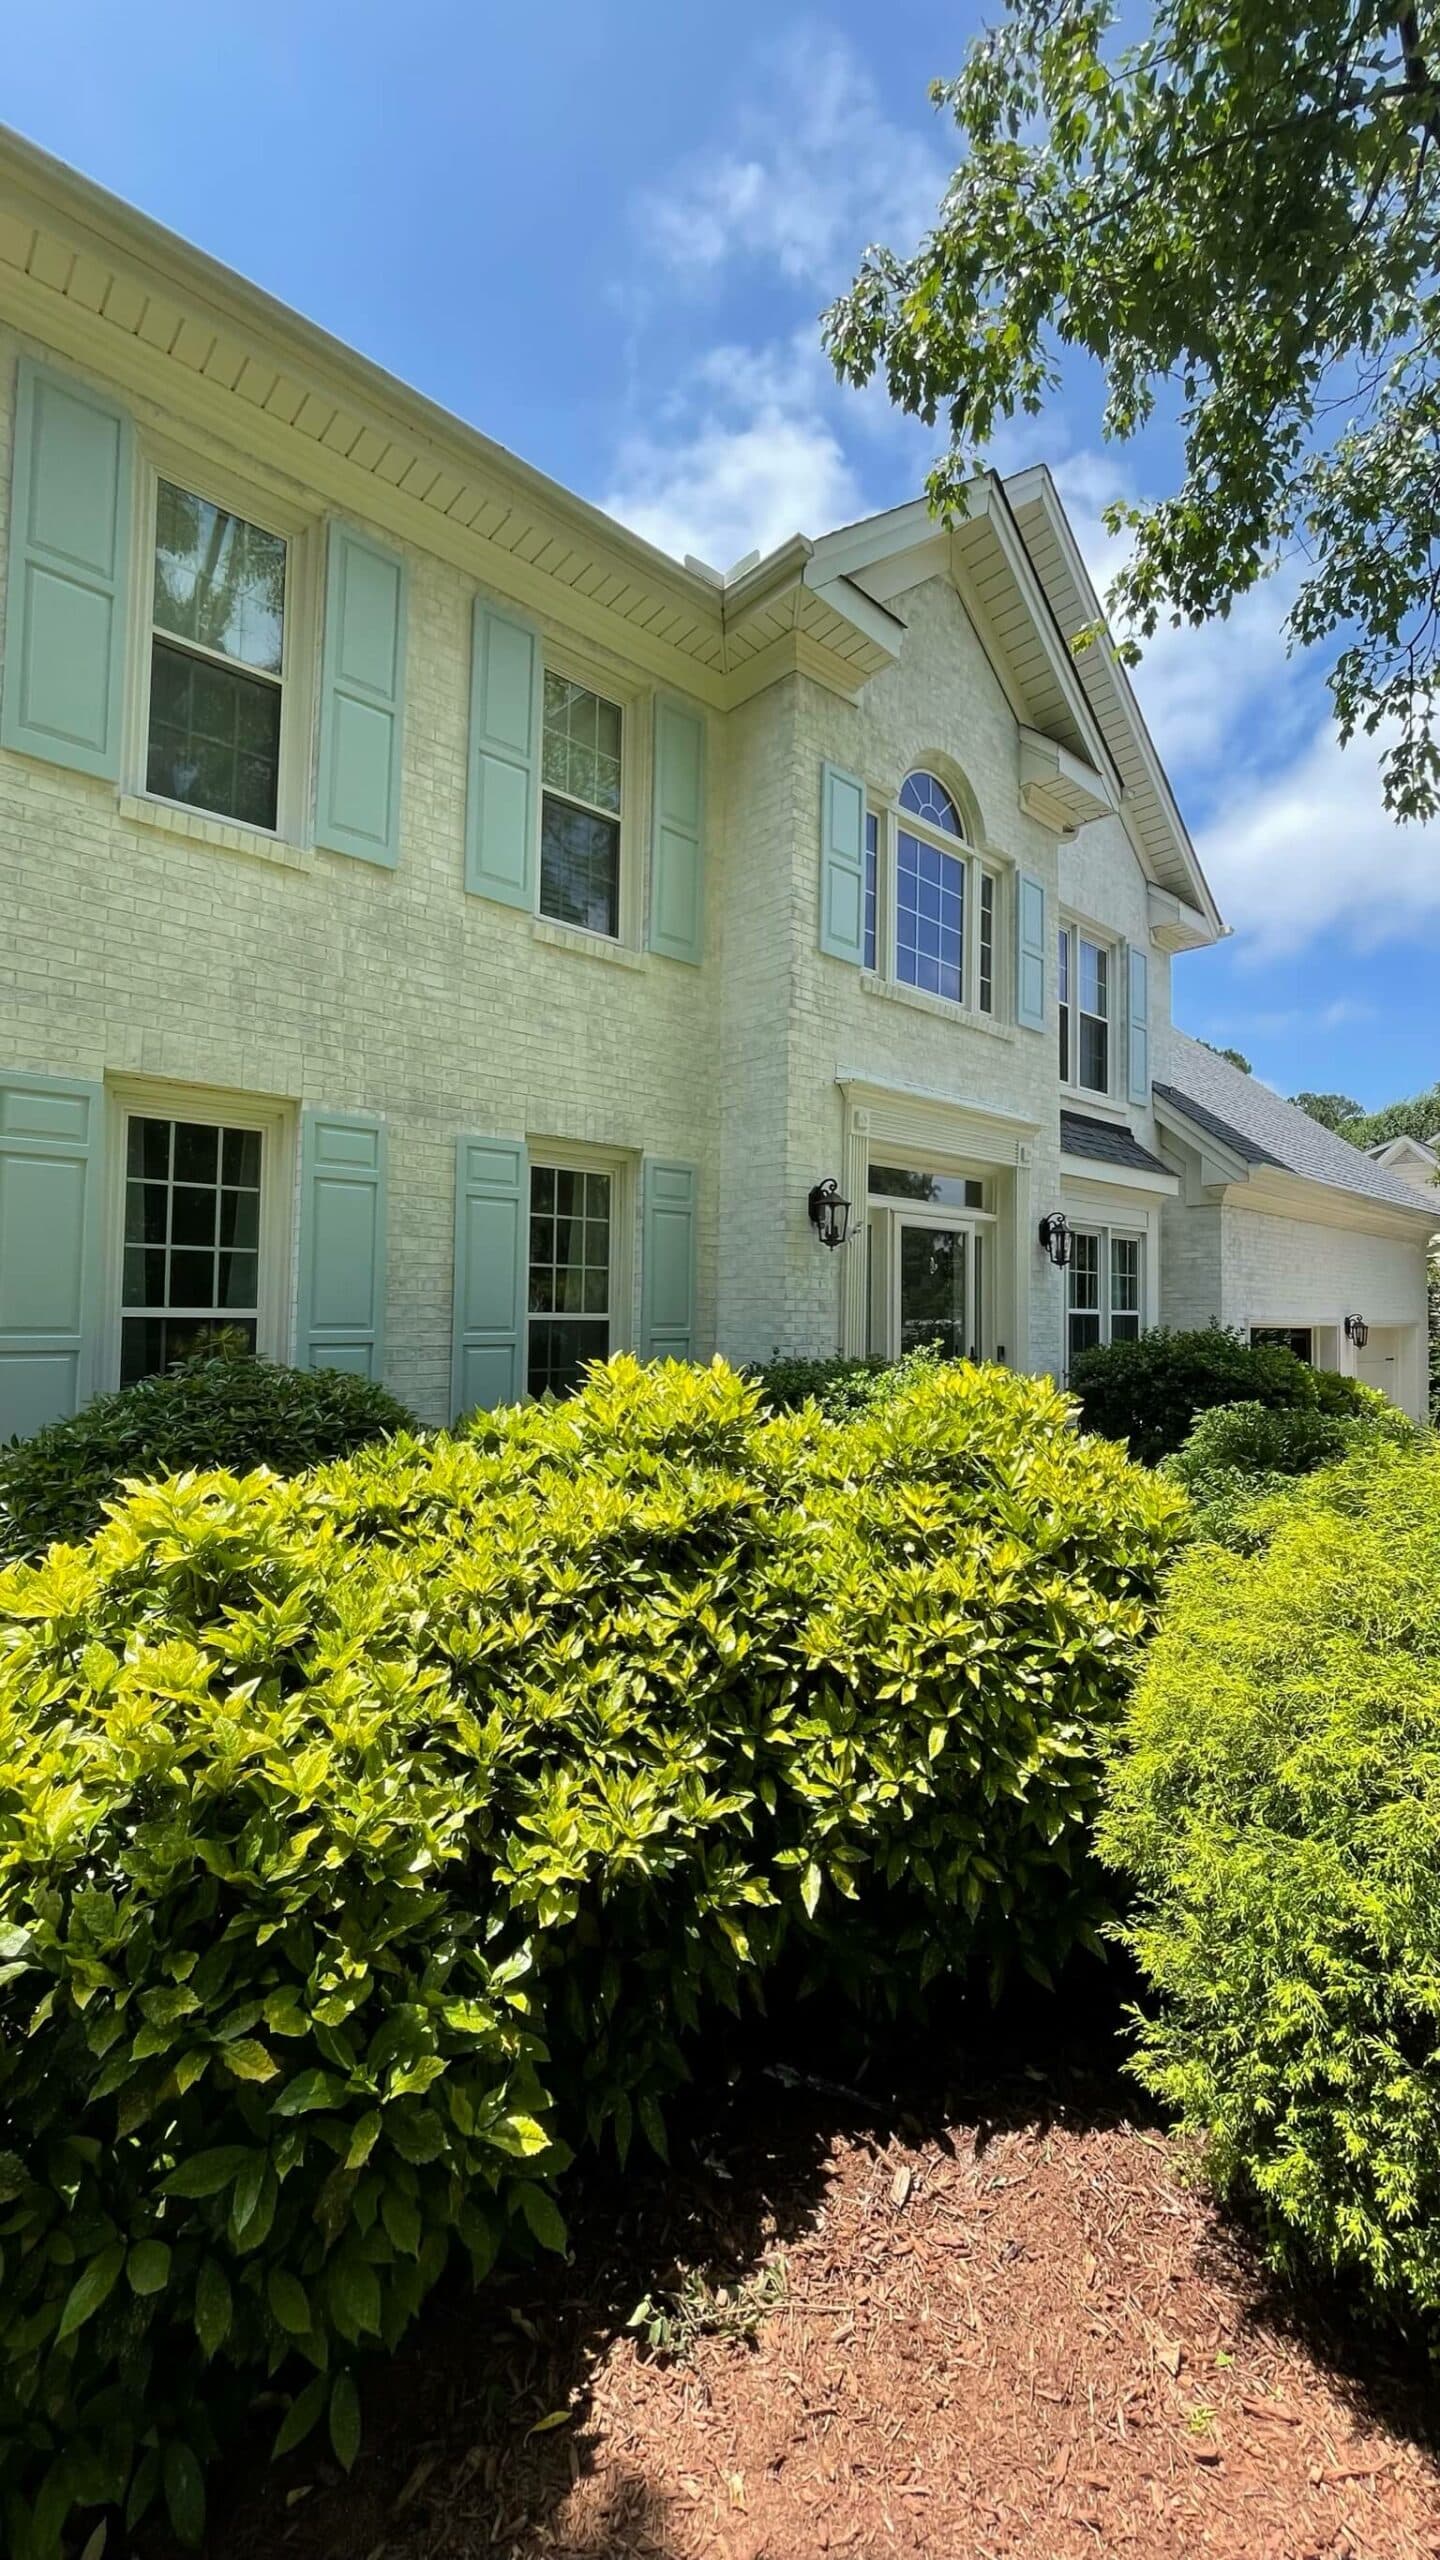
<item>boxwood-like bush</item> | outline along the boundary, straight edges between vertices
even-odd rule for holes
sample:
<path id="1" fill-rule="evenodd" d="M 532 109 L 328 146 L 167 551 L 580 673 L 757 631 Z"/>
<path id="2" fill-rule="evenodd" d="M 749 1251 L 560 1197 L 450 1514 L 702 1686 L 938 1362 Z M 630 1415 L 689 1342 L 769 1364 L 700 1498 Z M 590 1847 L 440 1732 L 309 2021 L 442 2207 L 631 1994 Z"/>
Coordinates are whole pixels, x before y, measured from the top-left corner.
<path id="1" fill-rule="evenodd" d="M 56 1540 L 86 1537 L 127 1478 L 167 1476 L 190 1468 L 247 1470 L 263 1464 L 288 1474 L 353 1451 L 373 1439 L 413 1426 L 413 1418 L 389 1392 L 365 1379 L 333 1370 L 299 1371 L 240 1354 L 221 1352 L 97 1398 L 75 1415 L 0 1449 L 0 1559 L 38 1554 Z"/>
<path id="2" fill-rule="evenodd" d="M 727 1370 L 645 1369 L 623 1358 L 597 1370 L 574 1401 L 475 1419 L 463 1436 L 397 1440 L 293 1482 L 212 1475 L 137 1491 L 92 1542 L 0 1576 L 0 2098 L 11 2151 L 0 2167 L 0 2497 L 6 2553 L 48 2560 L 71 2507 L 164 2496 L 182 2534 L 200 2530 L 203 2460 L 268 2375 L 289 2399 L 282 2444 L 323 2419 L 343 2461 L 356 2443 L 355 2356 L 396 2338 L 456 2249 L 482 2274 L 502 2248 L 564 2244 L 556 2186 L 574 2143 L 664 2143 L 664 2107 L 699 2028 L 777 1979 L 900 2002 L 943 1973 L 1019 1959 L 1042 1971 L 1103 1922 L 1107 1892 L 1087 1854 L 1103 1737 L 1116 1718 L 1183 1500 L 1104 1442 L 1078 1440 L 1052 1386 L 992 1369 L 939 1369 L 854 1423 L 759 1415 L 755 1391 Z"/>
<path id="3" fill-rule="evenodd" d="M 1199 1414 L 1215 1406 L 1255 1402 L 1271 1410 L 1304 1409 L 1342 1412 L 1360 1409 L 1367 1391 L 1351 1380 L 1315 1371 L 1287 1349 L 1254 1345 L 1222 1327 L 1185 1332 L 1157 1329 L 1132 1340 L 1094 1346 L 1075 1355 L 1069 1377 L 1086 1428 L 1127 1442 L 1134 1457 L 1152 1465 L 1181 1448 Z"/>
<path id="4" fill-rule="evenodd" d="M 1373 1438 L 1341 1467 L 1310 1478 L 1268 1507 L 1267 1534 L 1253 1556 L 1195 1546 L 1173 1575 L 1163 1629 L 1148 1656 L 1112 1767 L 1101 1844 L 1137 1891 L 1130 1939 L 1155 1995 L 1138 2043 L 1141 2076 L 1203 2143 L 1215 2181 L 1253 2207 L 1277 2262 L 1328 2268 L 1440 2335 L 1440 1869 L 1440 1457 L 1429 1440 L 1406 1448 Z"/>

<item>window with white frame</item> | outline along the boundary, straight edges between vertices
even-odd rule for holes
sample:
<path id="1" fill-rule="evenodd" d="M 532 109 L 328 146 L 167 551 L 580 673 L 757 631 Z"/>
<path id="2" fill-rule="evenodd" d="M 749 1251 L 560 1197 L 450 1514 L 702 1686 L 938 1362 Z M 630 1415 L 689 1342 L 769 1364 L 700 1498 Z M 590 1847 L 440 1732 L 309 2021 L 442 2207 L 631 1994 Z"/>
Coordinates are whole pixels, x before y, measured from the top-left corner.
<path id="1" fill-rule="evenodd" d="M 1077 925 L 1062 924 L 1058 938 L 1059 1065 L 1061 1083 L 1103 1095 L 1110 1091 L 1113 1013 L 1116 972 L 1111 947 L 1087 935 Z"/>
<path id="2" fill-rule="evenodd" d="M 570 1394 L 581 1382 L 586 1363 L 606 1358 L 612 1347 L 615 1253 L 614 1178 L 609 1172 L 536 1163 L 531 1166 L 530 1185 L 527 1387 L 531 1396 Z"/>
<path id="3" fill-rule="evenodd" d="M 991 1015 L 996 1011 L 997 880 L 969 842 L 957 801 L 941 780 L 926 769 L 916 769 L 906 776 L 895 811 L 888 818 L 873 810 L 867 814 L 863 959 L 868 968 L 880 967 L 882 950 L 888 945 L 888 965 L 896 981 Z"/>
<path id="4" fill-rule="evenodd" d="M 220 1330 L 237 1330 L 253 1350 L 259 1329 L 262 1183 L 265 1137 L 259 1128 L 134 1111 L 126 1119 L 119 1377 L 122 1386 L 164 1371 Z"/>
<path id="5" fill-rule="evenodd" d="M 1093 1345 L 1139 1337 L 1142 1315 L 1143 1237 L 1110 1229 L 1071 1228 L 1071 1258 L 1067 1273 L 1067 1348 L 1069 1360 Z"/>
<path id="6" fill-rule="evenodd" d="M 279 809 L 289 546 L 285 538 L 162 476 L 157 483 L 151 586 L 151 631 L 145 745 L 146 789 L 159 797 L 263 830 L 276 829 Z"/>
<path id="7" fill-rule="evenodd" d="M 544 680 L 542 760 L 542 819 L 539 904 L 541 915 L 615 939 L 620 933 L 620 856 L 622 777 L 622 709 L 565 674 L 547 668 Z"/>

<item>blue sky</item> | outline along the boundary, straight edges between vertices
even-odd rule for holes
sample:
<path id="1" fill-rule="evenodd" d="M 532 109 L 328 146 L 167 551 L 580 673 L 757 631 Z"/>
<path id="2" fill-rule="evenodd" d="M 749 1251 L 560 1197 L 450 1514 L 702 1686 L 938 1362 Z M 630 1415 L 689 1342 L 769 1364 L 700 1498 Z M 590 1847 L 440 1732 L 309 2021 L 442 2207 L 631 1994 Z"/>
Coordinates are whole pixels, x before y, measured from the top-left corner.
<path id="1" fill-rule="evenodd" d="M 27 41 L 8 45 L 4 113 L 17 127 L 672 550 L 694 549 L 721 566 L 798 528 L 811 533 L 916 493 L 931 443 L 881 398 L 837 389 L 820 356 L 816 317 L 871 238 L 907 245 L 936 201 L 949 139 L 927 103 L 926 80 L 953 68 L 980 15 L 911 4 L 788 11 L 773 0 L 526 8 L 452 0 L 251 0 L 245 11 L 164 0 L 52 0 Z M 1280 1089 L 1339 1088 L 1374 1106 L 1439 1078 L 1440 843 L 1383 819 L 1370 756 L 1335 747 L 1318 671 L 1285 660 L 1279 583 L 1249 598 L 1228 624 L 1152 643 L 1137 686 L 1235 937 L 1223 949 L 1178 964 L 1177 1011 L 1194 1031 L 1242 1046 Z M 1098 519 L 1107 497 L 1163 484 L 1166 447 L 1102 448 L 1091 383 L 1081 381 L 997 460 L 1051 460 L 1097 576 L 1111 555 Z"/>

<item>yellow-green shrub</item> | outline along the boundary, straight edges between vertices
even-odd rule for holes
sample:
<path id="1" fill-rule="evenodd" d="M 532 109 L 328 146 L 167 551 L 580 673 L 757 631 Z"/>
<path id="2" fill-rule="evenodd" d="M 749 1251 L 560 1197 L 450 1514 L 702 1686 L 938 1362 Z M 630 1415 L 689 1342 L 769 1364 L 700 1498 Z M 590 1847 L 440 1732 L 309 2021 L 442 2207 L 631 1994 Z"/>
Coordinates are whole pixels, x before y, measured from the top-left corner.
<path id="1" fill-rule="evenodd" d="M 298 1479 L 192 1477 L 140 1491 L 90 1544 L 0 1577 L 0 2102 L 11 2157 L 0 2173 L 0 2492 L 14 2560 L 47 2560 L 71 2506 L 165 2494 L 181 2532 L 198 2532 L 204 2458 L 267 2372 L 296 2393 L 282 2438 L 325 2416 L 342 2460 L 354 2450 L 354 2355 L 395 2339 L 457 2245 L 481 2273 L 510 2241 L 564 2244 L 554 2185 L 574 2141 L 663 2144 L 663 2104 L 707 2015 L 755 1994 L 783 1954 L 793 1975 L 899 2000 L 944 1970 L 1016 1957 L 1043 1971 L 1105 1916 L 1104 1892 L 1085 1853 L 1103 1738 L 1150 1615 L 1181 1499 L 1103 1443 L 1079 1441 L 1053 1388 L 991 1369 L 938 1370 L 856 1422 L 759 1415 L 754 1390 L 727 1370 L 644 1369 L 617 1359 L 571 1403 L 478 1418 L 463 1436 L 396 1440 Z"/>
<path id="2" fill-rule="evenodd" d="M 1307 1479 L 1264 1508 L 1258 1553 L 1244 1557 L 1201 1543 L 1180 1564 L 1113 1760 L 1100 1845 L 1137 1887 L 1129 1939 L 1157 1997 L 1138 2044 L 1141 2077 L 1203 2142 L 1214 2179 L 1256 2207 L 1276 2261 L 1335 2269 L 1404 2315 L 1440 2313 L 1440 1451 L 1376 1438 L 1338 1469 Z"/>

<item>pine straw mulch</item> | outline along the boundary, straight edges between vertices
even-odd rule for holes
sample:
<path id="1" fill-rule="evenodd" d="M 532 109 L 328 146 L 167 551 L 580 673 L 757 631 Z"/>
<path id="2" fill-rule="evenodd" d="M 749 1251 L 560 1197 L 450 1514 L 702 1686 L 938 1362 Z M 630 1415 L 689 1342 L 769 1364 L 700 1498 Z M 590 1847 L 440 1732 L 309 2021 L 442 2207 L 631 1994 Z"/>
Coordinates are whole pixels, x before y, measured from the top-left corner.
<path id="1" fill-rule="evenodd" d="M 1426 2431 L 1436 2403 L 1423 2371 L 1268 2289 L 1244 2240 L 1184 2181 L 1173 2149 L 1110 2068 L 1026 2068 L 1015 2057 L 965 2086 L 871 2097 L 773 2070 L 751 2073 L 667 2173 L 651 2167 L 582 2201 L 569 2262 L 437 2302 L 400 2358 L 366 2377 L 364 2450 L 349 2480 L 318 2449 L 222 2482 L 209 2560 L 796 2560 L 912 2560 L 1084 2560 L 1119 2551 L 1166 2560 L 1416 2560 L 1440 2553 L 1440 2463 Z M 754 2316 L 754 2338 L 702 2333 L 674 2357 L 648 2355 L 626 2322 L 644 2297 L 733 2331 Z"/>

